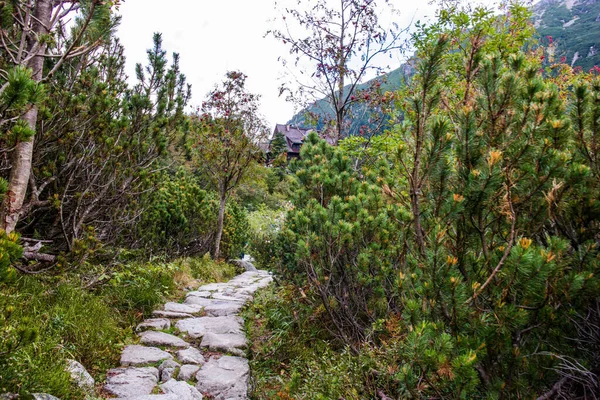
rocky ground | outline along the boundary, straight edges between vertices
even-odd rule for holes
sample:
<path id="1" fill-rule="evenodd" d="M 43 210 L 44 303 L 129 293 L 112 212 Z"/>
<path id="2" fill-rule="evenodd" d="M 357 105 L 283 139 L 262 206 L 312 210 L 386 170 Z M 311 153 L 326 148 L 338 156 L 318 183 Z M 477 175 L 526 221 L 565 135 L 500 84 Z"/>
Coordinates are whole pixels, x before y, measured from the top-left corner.
<path id="1" fill-rule="evenodd" d="M 194 291 L 188 292 L 183 303 L 166 302 L 162 310 L 155 311 L 152 319 L 145 320 L 138 327 L 140 345 L 128 345 L 122 352 L 121 367 L 108 371 L 104 390 L 106 394 L 120 399 L 141 400 L 151 399 L 162 400 L 199 400 L 205 397 L 216 400 L 247 399 L 248 392 L 249 366 L 245 354 L 247 340 L 243 331 L 243 320 L 237 315 L 246 302 L 252 299 L 254 292 L 270 283 L 273 279 L 267 271 L 248 271 L 225 283 L 215 283 L 202 286 Z"/>

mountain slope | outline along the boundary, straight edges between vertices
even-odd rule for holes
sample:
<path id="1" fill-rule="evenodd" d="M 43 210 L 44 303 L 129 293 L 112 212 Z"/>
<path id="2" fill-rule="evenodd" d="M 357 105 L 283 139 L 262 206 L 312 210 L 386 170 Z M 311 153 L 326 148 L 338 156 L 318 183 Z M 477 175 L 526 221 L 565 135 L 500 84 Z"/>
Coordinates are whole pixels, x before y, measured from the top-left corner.
<path id="1" fill-rule="evenodd" d="M 534 25 L 537 31 L 540 44 L 544 46 L 548 55 L 547 63 L 558 62 L 565 62 L 576 68 L 586 72 L 596 66 L 600 66 L 600 0 L 543 0 L 532 7 Z M 320 130 L 324 127 L 324 122 L 333 118 L 334 114 L 329 103 L 325 98 L 317 101 L 309 108 L 293 116 L 287 123 L 300 126 L 308 125 L 313 126 Z M 382 82 L 381 87 L 383 91 L 395 91 L 401 87 L 410 68 L 406 65 L 402 65 L 388 73 L 364 83 L 358 86 L 358 90 L 365 90 L 378 80 Z M 361 126 L 374 127 L 371 121 L 372 111 L 363 105 L 354 105 L 351 112 L 354 117 L 349 130 L 350 135 L 358 133 Z M 307 112 L 320 117 L 316 124 L 309 124 L 306 118 Z"/>

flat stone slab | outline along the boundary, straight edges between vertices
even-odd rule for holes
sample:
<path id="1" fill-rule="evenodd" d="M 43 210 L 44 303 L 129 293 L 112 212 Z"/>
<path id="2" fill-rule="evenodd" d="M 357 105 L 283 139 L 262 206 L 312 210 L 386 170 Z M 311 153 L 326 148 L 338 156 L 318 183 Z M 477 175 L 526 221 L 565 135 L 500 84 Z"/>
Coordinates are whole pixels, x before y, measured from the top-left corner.
<path id="1" fill-rule="evenodd" d="M 156 318 L 152 319 L 148 319 L 139 324 L 136 329 L 138 332 L 148 330 L 165 330 L 170 328 L 170 320 L 165 318 Z"/>
<path id="2" fill-rule="evenodd" d="M 177 395 L 179 400 L 202 400 L 203 398 L 202 394 L 193 386 L 186 382 L 178 381 L 172 379 L 164 383 L 159 386 L 162 391 L 166 394 L 173 394 Z"/>
<path id="3" fill-rule="evenodd" d="M 179 373 L 177 377 L 178 380 L 187 381 L 189 381 L 193 379 L 195 380 L 195 375 L 201 367 L 198 365 L 193 365 L 187 364 L 180 367 Z"/>
<path id="4" fill-rule="evenodd" d="M 219 300 L 228 301 L 239 302 L 244 303 L 252 297 L 249 296 L 244 294 L 240 294 L 230 293 L 232 294 L 215 293 L 212 297 L 212 299 Z"/>
<path id="5" fill-rule="evenodd" d="M 121 354 L 121 366 L 137 366 L 154 363 L 168 359 L 172 359 L 172 356 L 168 353 L 160 349 L 153 347 L 149 347 L 138 345 L 127 345 Z"/>
<path id="6" fill-rule="evenodd" d="M 157 317 L 170 318 L 174 319 L 179 318 L 186 318 L 193 317 L 193 315 L 188 313 L 178 312 L 159 310 L 154 310 L 152 314 Z"/>
<path id="7" fill-rule="evenodd" d="M 149 395 L 134 396 L 123 398 L 119 398 L 114 400 L 179 400 L 178 396 L 174 394 L 151 394 Z"/>
<path id="8" fill-rule="evenodd" d="M 246 336 L 242 333 L 225 334 L 205 333 L 202 338 L 201 347 L 206 347 L 212 351 L 219 351 L 236 355 L 241 356 L 245 354 L 243 350 L 247 347 L 247 341 Z"/>
<path id="9" fill-rule="evenodd" d="M 191 338 L 198 338 L 207 333 L 226 334 L 234 334 L 243 332 L 242 327 L 243 322 L 241 318 L 236 316 L 223 316 L 219 317 L 206 317 L 190 318 L 181 320 L 176 323 L 176 327 L 182 332 L 186 332 Z"/>
<path id="10" fill-rule="evenodd" d="M 208 291 L 191 291 L 187 293 L 186 297 L 189 296 L 194 296 L 210 298 L 212 294 L 212 292 Z"/>
<path id="11" fill-rule="evenodd" d="M 223 356 L 218 359 L 212 359 L 204 365 L 196 375 L 197 381 L 196 388 L 201 392 L 212 397 L 216 400 L 243 399 L 247 399 L 247 395 L 249 372 L 248 360 L 240 357 L 227 356 Z"/>
<path id="12" fill-rule="evenodd" d="M 230 287 L 229 282 L 225 283 L 213 283 L 204 285 L 197 288 L 197 291 L 221 291 L 228 287 Z"/>
<path id="13" fill-rule="evenodd" d="M 181 313 L 194 314 L 202 311 L 203 307 L 199 305 L 193 304 L 184 304 L 172 302 L 168 302 L 163 307 L 165 311 L 176 312 Z"/>
<path id="14" fill-rule="evenodd" d="M 140 342 L 146 345 L 157 346 L 163 346 L 185 348 L 189 347 L 189 343 L 178 337 L 164 332 L 156 331 L 145 331 L 140 334 Z"/>
<path id="15" fill-rule="evenodd" d="M 118 368 L 109 370 L 107 374 L 107 383 L 104 387 L 105 391 L 112 395 L 130 398 L 130 396 L 136 396 L 150 394 L 158 382 L 158 369 L 151 367 L 145 367 L 143 368 Z"/>
<path id="16" fill-rule="evenodd" d="M 176 354 L 177 359 L 182 363 L 187 364 L 204 364 L 205 362 L 204 356 L 202 354 L 199 350 L 193 347 L 189 347 L 188 349 L 183 350 L 179 350 Z"/>
<path id="17" fill-rule="evenodd" d="M 188 304 L 194 304 L 202 306 L 207 315 L 214 316 L 224 316 L 237 314 L 241 309 L 245 305 L 241 302 L 237 301 L 228 301 L 212 299 L 208 299 L 200 297 L 194 296 L 186 298 L 185 303 Z"/>

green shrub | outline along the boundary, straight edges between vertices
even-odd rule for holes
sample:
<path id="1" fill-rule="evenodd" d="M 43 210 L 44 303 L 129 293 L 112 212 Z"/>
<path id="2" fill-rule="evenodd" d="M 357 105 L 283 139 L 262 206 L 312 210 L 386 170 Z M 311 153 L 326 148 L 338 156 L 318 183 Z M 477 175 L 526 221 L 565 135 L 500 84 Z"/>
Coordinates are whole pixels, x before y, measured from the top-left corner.
<path id="1" fill-rule="evenodd" d="M 375 149 L 379 164 L 356 162 L 349 156 L 353 146 L 332 147 L 311 134 L 303 145 L 300 160 L 291 167 L 298 186 L 280 238 L 287 246 L 276 247 L 280 261 L 278 269 L 284 283 L 295 286 L 296 300 L 285 303 L 295 317 L 290 335 L 306 336 L 307 352 L 333 350 L 335 361 L 345 353 L 344 343 L 352 349 L 357 359 L 341 368 L 362 382 L 356 385 L 359 396 L 343 388 L 334 363 L 310 360 L 304 369 L 284 356 L 279 360 L 291 374 L 284 388 L 302 398 L 319 395 L 374 399 L 378 387 L 393 398 L 514 398 L 548 392 L 558 381 L 562 398 L 582 398 L 599 387 L 598 337 L 589 334 L 597 320 L 600 261 L 600 182 L 599 151 L 600 81 L 594 75 L 574 74 L 568 69 L 547 75 L 538 56 L 521 50 L 531 29 L 527 24 L 529 14 L 523 6 L 511 3 L 509 14 L 498 16 L 487 10 L 441 10 L 439 23 L 416 34 L 419 61 L 409 87 L 395 95 L 399 116 L 389 134 L 392 146 Z M 311 375 L 313 369 L 323 373 L 309 392 L 292 392 L 293 383 Z M 304 321 L 310 319 L 337 340 L 324 345 L 303 330 L 314 330 Z M 361 374 L 362 367 L 373 368 L 373 374 Z M 568 363 L 577 363 L 579 370 L 573 372 Z"/>
<path id="2" fill-rule="evenodd" d="M 200 283 L 205 283 L 229 280 L 236 274 L 236 267 L 223 262 L 216 262 L 206 257 L 180 259 L 173 262 L 130 262 L 114 265 L 112 269 L 96 266 L 98 270 L 105 270 L 104 275 L 98 276 L 97 287 L 88 289 L 81 287 L 81 275 L 41 278 L 29 276 L 21 276 L 8 283 L 0 283 L 0 392 L 18 393 L 22 395 L 37 392 L 46 392 L 63 399 L 80 399 L 85 397 L 74 384 L 65 369 L 67 359 L 79 360 L 97 380 L 101 380 L 107 370 L 118 365 L 118 358 L 124 342 L 131 338 L 133 329 L 137 323 L 169 298 L 177 294 L 177 284 L 186 284 L 195 279 Z M 88 272 L 80 268 L 79 273 Z"/>
<path id="3" fill-rule="evenodd" d="M 75 359 L 81 362 L 94 374 L 105 370 L 117 362 L 115 345 L 123 339 L 119 323 L 119 314 L 115 312 L 103 298 L 90 293 L 71 283 L 65 282 L 53 282 L 43 283 L 32 277 L 21 277 L 10 286 L 4 285 L 0 286 L 0 305 L 3 317 L 2 339 L 0 341 L 0 392 L 14 392 L 22 394 L 34 392 L 47 392 L 64 399 L 79 399 L 83 396 L 74 385 L 65 369 L 67 358 Z"/>
<path id="4" fill-rule="evenodd" d="M 111 305 L 116 308 L 123 311 L 134 311 L 149 315 L 156 305 L 160 303 L 165 297 L 174 292 L 176 288 L 173 279 L 174 274 L 179 270 L 179 266 L 175 263 L 148 262 L 144 263 L 138 262 L 134 262 L 119 267 L 119 269 L 112 272 L 107 278 L 108 282 L 101 290 L 101 295 L 111 300 Z"/>
<path id="5" fill-rule="evenodd" d="M 213 260 L 207 252 L 203 257 L 184 258 L 174 262 L 179 265 L 182 270 L 188 269 L 192 277 L 204 283 L 220 282 L 227 281 L 234 277 L 238 271 L 234 265 L 225 262 Z"/>
<path id="6" fill-rule="evenodd" d="M 255 260 L 255 264 L 261 269 L 274 270 L 279 266 L 279 259 L 281 251 L 278 248 L 281 244 L 278 238 L 282 228 L 285 217 L 285 210 L 279 209 L 271 209 L 263 205 L 255 211 L 251 212 L 248 216 L 251 233 L 249 240 L 249 252 Z"/>
<path id="7" fill-rule="evenodd" d="M 138 239 L 139 244 L 151 254 L 164 254 L 170 257 L 195 256 L 204 254 L 211 249 L 215 241 L 219 202 L 215 193 L 203 190 L 194 176 L 180 168 L 174 175 L 166 174 L 154 178 L 162 183 L 142 197 L 141 204 L 135 206 L 142 209 L 140 220 L 133 233 Z M 225 256 L 236 259 L 247 241 L 247 223 L 245 210 L 231 199 L 227 204 L 221 247 Z"/>

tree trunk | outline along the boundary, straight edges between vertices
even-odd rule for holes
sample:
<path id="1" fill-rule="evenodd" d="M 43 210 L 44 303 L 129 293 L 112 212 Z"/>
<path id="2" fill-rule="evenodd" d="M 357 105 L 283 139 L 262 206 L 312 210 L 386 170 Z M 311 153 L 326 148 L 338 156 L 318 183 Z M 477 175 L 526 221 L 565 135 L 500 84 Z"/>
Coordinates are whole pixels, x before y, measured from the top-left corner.
<path id="1" fill-rule="evenodd" d="M 227 194 L 222 190 L 220 190 L 220 205 L 219 209 L 217 229 L 217 233 L 214 246 L 213 257 L 216 261 L 220 256 L 220 244 L 222 236 L 224 222 L 224 218 Z"/>
<path id="2" fill-rule="evenodd" d="M 0 225 L 7 233 L 14 232 L 25 199 L 31 170 L 32 163 L 34 136 L 17 144 L 14 151 L 7 193 L 4 199 L 0 216 Z M 52 0 L 38 0 L 35 5 L 33 22 L 31 32 L 27 44 L 29 52 L 34 51 L 37 45 L 38 38 L 49 33 L 48 29 L 52 12 Z M 39 45 L 36 55 L 30 59 L 26 66 L 32 70 L 32 79 L 36 82 L 40 82 L 43 77 L 44 54 L 46 50 L 46 45 Z M 37 104 L 33 106 L 22 118 L 34 132 L 36 128 L 38 109 Z"/>

